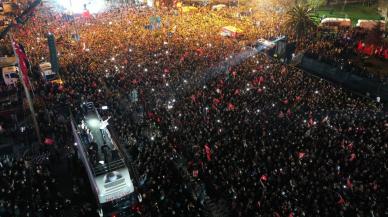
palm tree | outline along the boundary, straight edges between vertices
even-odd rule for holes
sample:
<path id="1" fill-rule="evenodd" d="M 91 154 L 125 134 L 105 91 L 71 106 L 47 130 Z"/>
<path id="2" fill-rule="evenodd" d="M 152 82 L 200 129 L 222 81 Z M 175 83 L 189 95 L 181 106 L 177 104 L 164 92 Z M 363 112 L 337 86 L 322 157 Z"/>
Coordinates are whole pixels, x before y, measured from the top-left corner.
<path id="1" fill-rule="evenodd" d="M 287 19 L 285 23 L 286 27 L 287 30 L 292 34 L 293 34 L 299 39 L 308 34 L 311 30 L 315 29 L 316 25 L 312 19 L 313 15 L 312 10 L 306 5 L 297 5 L 287 12 Z"/>

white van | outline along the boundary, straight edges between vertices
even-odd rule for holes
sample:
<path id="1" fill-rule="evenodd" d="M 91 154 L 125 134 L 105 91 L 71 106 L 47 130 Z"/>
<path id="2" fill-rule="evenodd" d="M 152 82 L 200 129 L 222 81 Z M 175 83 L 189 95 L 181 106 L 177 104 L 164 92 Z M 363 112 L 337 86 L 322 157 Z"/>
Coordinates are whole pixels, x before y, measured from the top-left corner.
<path id="1" fill-rule="evenodd" d="M 16 85 L 16 82 L 17 84 L 19 78 L 18 73 L 18 68 L 15 66 L 9 66 L 7 67 L 3 67 L 2 70 L 3 79 L 5 84 L 8 85 Z"/>
<path id="2" fill-rule="evenodd" d="M 51 83 L 62 84 L 62 82 L 57 74 L 53 71 L 52 72 L 51 63 L 47 62 L 44 62 L 39 65 L 41 75 L 43 79 L 46 83 Z"/>

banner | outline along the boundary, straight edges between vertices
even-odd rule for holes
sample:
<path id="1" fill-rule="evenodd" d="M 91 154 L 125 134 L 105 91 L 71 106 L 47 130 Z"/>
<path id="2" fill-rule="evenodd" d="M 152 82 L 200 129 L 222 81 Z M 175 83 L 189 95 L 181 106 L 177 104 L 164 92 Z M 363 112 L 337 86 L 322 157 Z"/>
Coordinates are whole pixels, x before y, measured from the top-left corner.
<path id="1" fill-rule="evenodd" d="M 52 68 L 53 72 L 58 73 L 59 71 L 59 66 L 57 54 L 57 51 L 55 43 L 55 38 L 53 34 L 51 33 L 49 33 L 47 39 L 48 37 L 48 42 L 50 57 L 50 61 Z"/>
<path id="2" fill-rule="evenodd" d="M 18 59 L 19 65 L 19 67 L 22 73 L 22 77 L 23 81 L 28 89 L 32 88 L 31 87 L 28 76 L 28 71 L 29 65 L 27 57 L 24 51 L 24 49 L 22 45 L 17 43 L 13 41 L 12 43 L 15 50 L 15 53 Z"/>

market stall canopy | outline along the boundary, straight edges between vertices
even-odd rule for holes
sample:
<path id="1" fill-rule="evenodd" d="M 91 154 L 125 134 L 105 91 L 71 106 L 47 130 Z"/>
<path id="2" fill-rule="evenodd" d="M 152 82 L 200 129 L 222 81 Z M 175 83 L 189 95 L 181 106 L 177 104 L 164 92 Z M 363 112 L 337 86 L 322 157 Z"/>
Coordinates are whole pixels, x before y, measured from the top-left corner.
<path id="1" fill-rule="evenodd" d="M 377 25 L 381 25 L 379 26 L 382 31 L 384 31 L 386 22 L 382 20 L 365 20 L 359 19 L 356 25 L 356 26 L 361 28 L 371 30 L 377 26 Z"/>
<path id="2" fill-rule="evenodd" d="M 351 19 L 343 18 L 326 18 L 321 21 L 321 25 L 327 27 L 331 26 L 344 27 L 351 27 L 352 23 L 351 24 Z"/>

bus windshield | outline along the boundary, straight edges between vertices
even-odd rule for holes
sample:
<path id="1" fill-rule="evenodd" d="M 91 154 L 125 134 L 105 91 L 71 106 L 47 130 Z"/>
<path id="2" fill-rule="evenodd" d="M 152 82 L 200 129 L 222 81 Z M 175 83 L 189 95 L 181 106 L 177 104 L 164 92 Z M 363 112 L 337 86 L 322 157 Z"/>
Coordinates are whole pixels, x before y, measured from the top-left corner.
<path id="1" fill-rule="evenodd" d="M 45 76 L 47 81 L 51 81 L 56 79 L 57 78 L 56 74 L 50 74 Z"/>
<path id="2" fill-rule="evenodd" d="M 17 73 L 10 73 L 9 76 L 11 78 L 18 78 L 18 77 Z"/>

